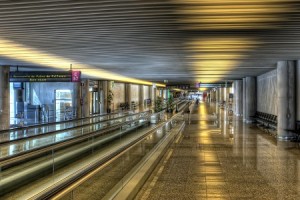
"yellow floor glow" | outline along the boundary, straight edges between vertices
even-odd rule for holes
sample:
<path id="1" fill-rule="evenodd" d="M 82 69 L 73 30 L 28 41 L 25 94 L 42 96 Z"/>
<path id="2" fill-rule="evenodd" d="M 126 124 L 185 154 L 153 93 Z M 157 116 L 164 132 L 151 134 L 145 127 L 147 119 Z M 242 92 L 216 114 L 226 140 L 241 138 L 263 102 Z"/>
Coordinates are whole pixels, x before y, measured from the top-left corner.
<path id="1" fill-rule="evenodd" d="M 244 124 L 240 118 L 228 116 L 226 110 L 220 110 L 213 104 L 202 103 L 199 105 L 195 105 L 190 117 L 191 121 L 187 125 L 179 143 L 173 144 L 168 155 L 155 170 L 136 198 L 144 200 L 161 200 L 170 199 L 175 200 L 212 199 L 276 199 L 281 200 L 300 199 L 300 149 L 298 143 L 288 142 L 279 142 L 273 137 L 262 131 L 252 124 Z"/>

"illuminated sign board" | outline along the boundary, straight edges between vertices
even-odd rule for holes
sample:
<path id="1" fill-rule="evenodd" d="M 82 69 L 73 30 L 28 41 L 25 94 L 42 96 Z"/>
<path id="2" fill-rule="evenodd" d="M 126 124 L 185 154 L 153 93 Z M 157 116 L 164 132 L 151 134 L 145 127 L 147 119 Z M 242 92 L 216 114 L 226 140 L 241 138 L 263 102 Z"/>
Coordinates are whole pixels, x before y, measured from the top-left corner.
<path id="1" fill-rule="evenodd" d="M 81 72 L 79 71 L 38 71 L 34 72 L 28 71 L 18 71 L 14 72 L 10 72 L 9 77 L 9 81 L 12 82 L 80 82 L 81 76 Z"/>
<path id="2" fill-rule="evenodd" d="M 178 85 L 168 85 L 167 88 L 170 89 L 175 89 L 173 88 L 182 89 L 190 89 L 190 85 L 188 84 L 182 84 Z"/>
<path id="3" fill-rule="evenodd" d="M 201 87 L 204 88 L 209 88 L 224 87 L 231 87 L 232 85 L 232 83 L 201 83 Z"/>
<path id="4" fill-rule="evenodd" d="M 81 80 L 81 71 L 71 71 L 72 75 L 72 77 L 71 81 L 74 82 L 80 82 Z"/>

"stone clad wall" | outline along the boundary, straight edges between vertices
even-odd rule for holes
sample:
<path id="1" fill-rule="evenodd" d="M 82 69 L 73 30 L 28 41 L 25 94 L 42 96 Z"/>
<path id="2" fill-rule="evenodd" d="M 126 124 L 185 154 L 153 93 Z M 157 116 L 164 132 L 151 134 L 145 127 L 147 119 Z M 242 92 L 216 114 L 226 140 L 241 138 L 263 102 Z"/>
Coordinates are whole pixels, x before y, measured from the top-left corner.
<path id="1" fill-rule="evenodd" d="M 114 105 L 114 110 L 118 109 L 120 107 L 120 103 L 125 103 L 125 84 L 123 83 L 114 83 L 114 87 L 113 85 L 112 91 L 114 95 L 113 101 Z"/>
<path id="2" fill-rule="evenodd" d="M 144 99 L 149 99 L 150 98 L 149 95 L 149 86 L 143 86 L 144 88 L 144 95 L 143 99 L 146 100 Z"/>
<path id="3" fill-rule="evenodd" d="M 277 70 L 273 70 L 257 77 L 257 111 L 277 115 Z"/>
<path id="4" fill-rule="evenodd" d="M 134 101 L 136 104 L 137 106 L 139 103 L 139 85 L 136 85 L 132 84 L 131 87 L 131 101 Z"/>

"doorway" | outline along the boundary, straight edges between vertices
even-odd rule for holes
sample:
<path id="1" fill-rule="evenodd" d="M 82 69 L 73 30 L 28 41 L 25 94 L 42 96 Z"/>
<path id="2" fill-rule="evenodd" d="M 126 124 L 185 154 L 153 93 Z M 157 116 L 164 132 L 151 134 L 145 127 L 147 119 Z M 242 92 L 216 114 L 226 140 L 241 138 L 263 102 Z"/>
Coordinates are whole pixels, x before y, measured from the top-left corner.
<path id="1" fill-rule="evenodd" d="M 99 114 L 100 112 L 100 103 L 99 92 L 97 91 L 94 91 L 90 92 L 90 114 Z"/>
<path id="2" fill-rule="evenodd" d="M 73 118 L 73 114 L 72 99 L 72 94 L 71 90 L 55 90 L 55 117 L 56 121 L 68 120 Z"/>

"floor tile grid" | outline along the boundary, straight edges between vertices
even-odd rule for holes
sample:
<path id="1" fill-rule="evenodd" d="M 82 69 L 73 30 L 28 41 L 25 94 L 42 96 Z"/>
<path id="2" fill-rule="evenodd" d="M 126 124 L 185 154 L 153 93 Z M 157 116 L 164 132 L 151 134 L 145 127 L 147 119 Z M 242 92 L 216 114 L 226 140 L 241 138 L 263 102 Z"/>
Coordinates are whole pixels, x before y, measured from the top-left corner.
<path id="1" fill-rule="evenodd" d="M 295 173 L 291 172 L 281 173 L 275 172 L 282 169 L 284 171 L 288 170 L 288 165 L 282 165 L 281 157 L 293 165 L 299 160 L 299 152 L 289 160 L 289 156 L 277 154 L 277 148 L 267 143 L 271 141 L 269 137 L 266 144 L 257 137 L 263 135 L 258 129 L 249 126 L 238 124 L 234 124 L 236 131 L 233 141 L 224 134 L 214 130 L 209 132 L 209 130 L 198 125 L 203 121 L 195 122 L 194 118 L 191 123 L 187 128 L 180 144 L 174 146 L 173 154 L 166 164 L 161 176 L 157 178 L 157 183 L 152 189 L 151 195 L 146 199 L 250 199 L 298 199 L 299 189 L 299 179 L 292 179 L 295 183 L 293 186 L 287 182 Z M 266 178 L 265 172 L 270 172 L 270 175 Z M 237 119 L 234 123 L 240 123 Z M 259 151 L 254 148 L 262 148 Z M 259 159 L 263 160 L 260 165 Z M 266 160 L 267 164 L 265 168 L 264 165 Z M 288 187 L 283 187 L 286 183 Z M 256 170 L 259 166 L 260 170 Z M 281 152 L 279 148 L 278 152 Z"/>

